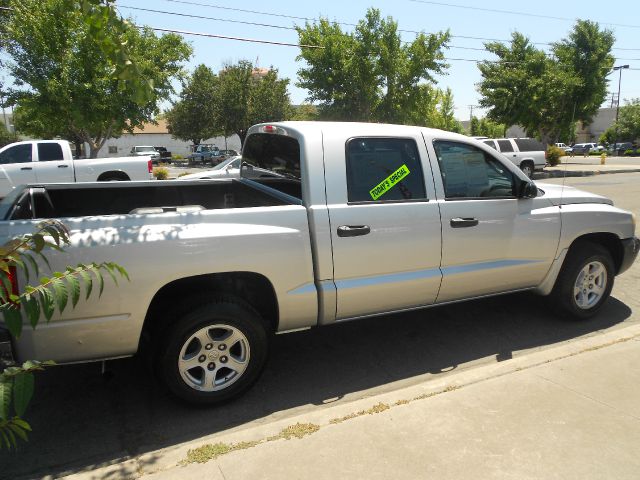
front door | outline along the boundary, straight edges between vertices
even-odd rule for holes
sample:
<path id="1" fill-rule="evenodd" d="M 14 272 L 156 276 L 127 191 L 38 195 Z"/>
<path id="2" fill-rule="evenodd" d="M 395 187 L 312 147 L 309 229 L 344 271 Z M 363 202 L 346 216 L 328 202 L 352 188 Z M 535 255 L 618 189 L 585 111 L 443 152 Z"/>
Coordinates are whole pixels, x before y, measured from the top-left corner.
<path id="1" fill-rule="evenodd" d="M 424 142 L 417 128 L 415 137 L 402 138 L 361 136 L 332 141 L 325 148 L 327 195 L 333 251 L 334 279 L 337 291 L 337 307 L 336 316 L 337 320 L 433 304 L 437 295 L 441 278 L 439 266 L 441 244 L 440 217 Z"/>
<path id="2" fill-rule="evenodd" d="M 0 173 L 0 197 L 4 197 L 14 188 L 19 185 L 32 183 L 36 183 L 33 158 L 32 143 L 21 143 L 10 147 L 0 153 L 0 166 L 2 170 Z"/>
<path id="3" fill-rule="evenodd" d="M 439 201 L 442 214 L 442 267 L 443 279 L 437 303 L 532 287 L 538 285 L 546 275 L 555 256 L 560 232 L 560 210 L 544 198 L 525 199 L 516 197 L 516 184 L 522 179 L 500 159 L 477 146 L 459 141 L 435 140 L 432 146 L 438 164 L 433 166 L 437 190 L 444 190 Z"/>

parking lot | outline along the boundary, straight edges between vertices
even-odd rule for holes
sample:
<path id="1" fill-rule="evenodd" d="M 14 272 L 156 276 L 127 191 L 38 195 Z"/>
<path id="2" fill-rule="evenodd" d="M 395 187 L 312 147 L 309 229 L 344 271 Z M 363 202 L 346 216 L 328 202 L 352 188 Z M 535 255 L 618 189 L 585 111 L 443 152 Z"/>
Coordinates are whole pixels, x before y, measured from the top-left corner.
<path id="1" fill-rule="evenodd" d="M 241 399 L 217 408 L 195 408 L 178 403 L 159 388 L 142 359 L 134 358 L 108 362 L 108 375 L 102 377 L 99 364 L 58 367 L 38 376 L 36 396 L 26 416 L 34 428 L 28 444 L 21 444 L 18 453 L 3 454 L 3 476 L 16 479 L 46 475 L 58 476 L 63 473 L 87 469 L 214 433 L 256 425 L 415 384 L 491 363 L 499 362 L 580 338 L 613 331 L 640 321 L 640 299 L 636 296 L 640 277 L 639 262 L 617 280 L 612 299 L 594 319 L 582 324 L 555 318 L 537 296 L 524 293 L 390 316 L 381 317 L 279 336 L 274 339 L 271 359 L 261 380 Z M 555 183 L 561 183 L 612 197 L 617 205 L 640 215 L 640 173 L 546 180 Z"/>

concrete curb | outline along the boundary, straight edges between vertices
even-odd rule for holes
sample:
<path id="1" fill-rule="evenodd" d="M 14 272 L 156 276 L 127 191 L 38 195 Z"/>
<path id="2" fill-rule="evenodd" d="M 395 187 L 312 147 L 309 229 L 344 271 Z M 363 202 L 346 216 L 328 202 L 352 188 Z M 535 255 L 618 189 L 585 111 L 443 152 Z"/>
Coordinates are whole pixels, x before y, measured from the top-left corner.
<path id="1" fill-rule="evenodd" d="M 640 173 L 640 168 L 632 168 L 630 169 L 622 169 L 600 170 L 596 169 L 592 170 L 574 170 L 576 171 L 568 170 L 546 170 L 541 173 L 535 173 L 534 179 L 556 178 L 571 177 L 581 177 L 598 175 L 603 174 L 633 173 Z"/>
<path id="2" fill-rule="evenodd" d="M 285 428 L 296 423 L 311 423 L 323 426 L 329 425 L 332 419 L 340 418 L 369 408 L 380 403 L 387 404 L 392 408 L 397 402 L 416 401 L 417 397 L 426 398 L 522 370 L 557 361 L 593 350 L 597 350 L 618 343 L 628 341 L 640 336 L 640 325 L 633 325 L 622 329 L 568 342 L 548 349 L 534 352 L 502 362 L 462 371 L 458 374 L 440 379 L 431 380 L 395 391 L 369 397 L 271 422 L 267 420 L 263 425 L 239 426 L 221 433 L 217 433 L 155 451 L 150 451 L 135 458 L 123 459 L 119 462 L 92 470 L 73 474 L 63 477 L 68 480 L 90 480 L 114 477 L 123 478 L 138 478 L 142 476 L 175 468 L 186 458 L 188 451 L 206 444 L 222 442 L 228 444 L 232 443 L 258 441 L 278 434 Z"/>

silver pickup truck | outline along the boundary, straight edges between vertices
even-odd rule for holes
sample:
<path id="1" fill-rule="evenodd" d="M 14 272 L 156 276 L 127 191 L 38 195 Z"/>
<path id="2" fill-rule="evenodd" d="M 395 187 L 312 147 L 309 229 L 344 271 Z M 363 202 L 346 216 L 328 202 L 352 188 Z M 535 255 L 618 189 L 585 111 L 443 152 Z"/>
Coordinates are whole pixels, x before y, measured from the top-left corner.
<path id="1" fill-rule="evenodd" d="M 585 319 L 595 314 L 609 297 L 615 277 L 630 267 L 638 252 L 634 214 L 614 207 L 609 199 L 572 188 L 532 183 L 519 169 L 489 146 L 459 134 L 418 127 L 355 123 L 287 122 L 254 126 L 249 130 L 242 154 L 240 177 L 186 181 L 35 185 L 13 192 L 0 206 L 0 238 L 30 232 L 41 218 L 59 218 L 71 229 L 71 244 L 64 253 L 51 253 L 53 268 L 81 262 L 114 261 L 126 266 L 132 281 L 123 287 L 108 286 L 100 301 L 91 300 L 10 341 L 17 359 L 52 359 L 58 362 L 86 362 L 134 355 L 144 345 L 160 378 L 174 395 L 194 403 L 217 403 L 238 395 L 256 381 L 266 361 L 271 334 L 523 290 L 551 296 L 560 315 Z"/>

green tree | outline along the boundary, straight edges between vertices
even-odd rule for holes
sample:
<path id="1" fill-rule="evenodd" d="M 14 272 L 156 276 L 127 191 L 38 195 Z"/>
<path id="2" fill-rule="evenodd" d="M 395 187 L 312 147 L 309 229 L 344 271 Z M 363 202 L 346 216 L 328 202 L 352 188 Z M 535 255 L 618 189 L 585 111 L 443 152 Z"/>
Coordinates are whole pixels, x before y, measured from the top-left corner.
<path id="1" fill-rule="evenodd" d="M 309 90 L 309 100 L 319 103 L 320 117 L 324 119 L 360 121 L 373 121 L 397 123 L 414 123 L 416 119 L 425 118 L 424 113 L 432 108 L 427 102 L 434 98 L 427 84 L 435 84 L 433 75 L 443 73 L 446 68 L 443 51 L 450 37 L 448 32 L 433 34 L 418 34 L 412 42 L 405 44 L 398 33 L 398 24 L 390 17 L 382 18 L 378 9 L 369 9 L 364 19 L 359 22 L 352 33 L 344 32 L 339 25 L 323 18 L 317 23 L 306 23 L 304 27 L 297 27 L 300 44 L 316 45 L 323 48 L 303 48 L 297 59 L 305 62 L 306 66 L 298 71 L 298 86 Z"/>
<path id="2" fill-rule="evenodd" d="M 600 137 L 600 141 L 604 143 L 611 143 L 615 142 L 617 137 L 618 142 L 628 141 L 632 142 L 640 138 L 640 98 L 636 98 L 626 102 L 625 106 L 620 107 L 618 122 L 614 122 Z"/>
<path id="3" fill-rule="evenodd" d="M 12 95 L 27 117 L 37 118 L 61 136 L 70 134 L 89 144 L 91 158 L 95 157 L 107 139 L 118 136 L 124 131 L 130 131 L 146 122 L 151 121 L 158 112 L 158 102 L 168 98 L 173 91 L 171 80 L 182 74 L 181 64 L 191 55 L 191 49 L 179 36 L 170 34 L 158 37 L 149 29 L 140 30 L 123 21 L 121 29 L 96 32 L 95 25 L 81 8 L 69 8 L 69 0 L 10 0 L 12 11 L 3 23 L 2 42 L 11 58 L 8 66 L 19 88 Z M 126 56 L 122 47 L 115 55 L 115 60 L 134 63 L 143 80 L 133 81 L 123 80 L 116 72 L 126 76 L 105 47 L 109 42 L 113 45 L 126 45 Z M 140 85 L 147 85 L 147 80 L 153 84 L 151 91 L 140 93 Z M 104 5 L 93 5 L 101 9 Z M 97 10 L 107 13 L 111 10 Z"/>
<path id="4" fill-rule="evenodd" d="M 288 91 L 289 79 L 278 79 L 277 71 L 272 68 L 265 73 L 254 68 L 250 61 L 241 61 L 235 65 L 228 65 L 220 72 L 216 98 L 217 122 L 226 137 L 236 133 L 243 144 L 249 127 L 257 123 L 278 121 L 285 120 L 291 116 L 291 106 Z"/>
<path id="5" fill-rule="evenodd" d="M 291 120 L 300 121 L 312 121 L 318 119 L 318 109 L 315 105 L 308 103 L 304 103 L 296 106 L 292 106 L 292 111 Z"/>
<path id="6" fill-rule="evenodd" d="M 10 133 L 5 126 L 4 123 L 0 122 L 0 148 L 9 144 L 18 141 L 17 137 L 14 133 Z"/>
<path id="7" fill-rule="evenodd" d="M 483 78 L 478 87 L 482 97 L 480 104 L 489 108 L 488 118 L 507 125 L 522 125 L 529 135 L 535 135 L 550 145 L 561 138 L 570 138 L 578 120 L 586 124 L 590 122 L 605 98 L 608 80 L 606 76 L 613 64 L 613 57 L 610 52 L 614 41 L 613 34 L 607 30 L 601 30 L 595 22 L 578 20 L 568 37 L 552 45 L 552 57 L 534 47 L 526 37 L 519 33 L 513 33 L 510 46 L 499 42 L 486 43 L 486 48 L 498 57 L 498 61 L 485 61 L 478 64 Z"/>
<path id="8" fill-rule="evenodd" d="M 501 138 L 505 136 L 506 132 L 506 125 L 497 123 L 485 117 L 478 119 L 477 117 L 473 116 L 470 123 L 470 130 L 469 135 L 474 136 L 484 136 L 490 138 Z"/>
<path id="9" fill-rule="evenodd" d="M 16 338 L 20 337 L 25 320 L 35 329 L 41 319 L 50 321 L 56 311 L 62 313 L 69 307 L 74 308 L 80 300 L 84 289 L 84 300 L 88 299 L 96 287 L 99 296 L 103 293 L 104 283 L 103 273 L 107 273 L 117 285 L 117 276 L 129 278 L 123 267 L 111 262 L 71 265 L 62 272 L 55 271 L 46 276 L 40 277 L 43 268 L 51 270 L 44 252 L 51 249 L 61 251 L 69 241 L 69 232 L 61 222 L 49 220 L 38 224 L 35 233 L 19 236 L 0 246 L 0 316 L 10 333 Z M 31 427 L 23 418 L 34 392 L 34 381 L 33 372 L 42 370 L 54 362 L 27 361 L 21 366 L 10 366 L 0 373 L 0 449 L 3 445 L 9 448 L 16 445 L 16 438 L 26 440 Z M 23 274 L 27 283 L 32 278 L 36 284 L 24 286 L 22 292 L 15 291 L 14 284 L 18 270 Z"/>
<path id="10" fill-rule="evenodd" d="M 216 116 L 216 95 L 218 83 L 217 77 L 209 67 L 202 64 L 197 66 L 193 73 L 184 83 L 179 99 L 166 114 L 167 123 L 169 132 L 176 138 L 186 141 L 190 141 L 197 146 L 203 140 L 216 136 L 219 132 Z"/>

